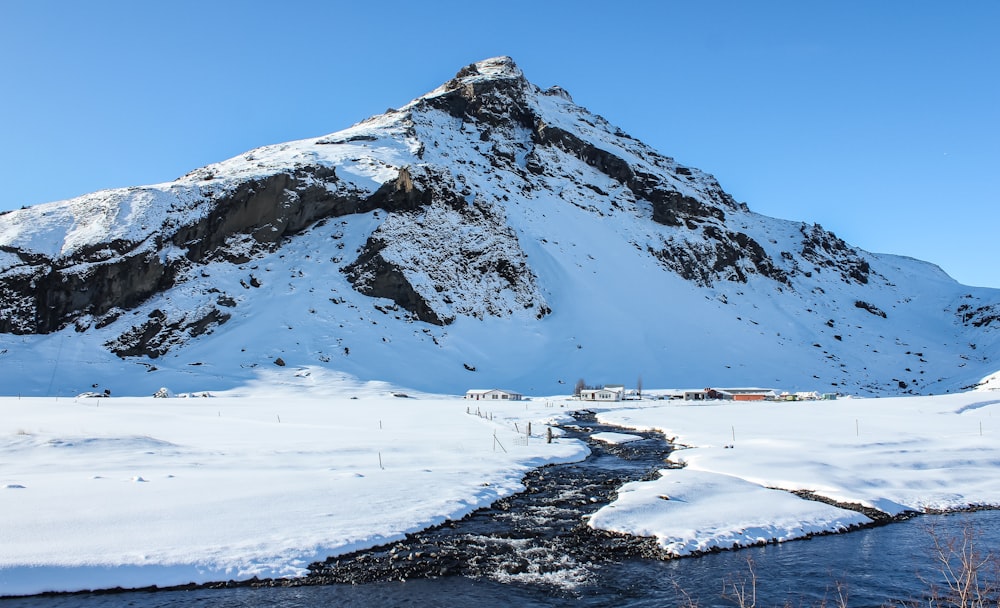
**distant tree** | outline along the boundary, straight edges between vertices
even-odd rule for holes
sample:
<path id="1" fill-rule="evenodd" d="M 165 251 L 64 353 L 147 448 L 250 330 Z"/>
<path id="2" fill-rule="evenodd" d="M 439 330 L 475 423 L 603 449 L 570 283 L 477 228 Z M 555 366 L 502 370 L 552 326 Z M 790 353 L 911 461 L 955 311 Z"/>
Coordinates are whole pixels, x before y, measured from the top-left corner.
<path id="1" fill-rule="evenodd" d="M 574 390 L 574 396 L 579 396 L 582 391 L 586 389 L 586 384 L 584 378 L 579 378 L 576 383 Z"/>
<path id="2" fill-rule="evenodd" d="M 641 398 L 642 394 L 643 384 L 642 377 L 643 376 L 639 375 L 636 382 L 636 393 L 639 398 Z"/>

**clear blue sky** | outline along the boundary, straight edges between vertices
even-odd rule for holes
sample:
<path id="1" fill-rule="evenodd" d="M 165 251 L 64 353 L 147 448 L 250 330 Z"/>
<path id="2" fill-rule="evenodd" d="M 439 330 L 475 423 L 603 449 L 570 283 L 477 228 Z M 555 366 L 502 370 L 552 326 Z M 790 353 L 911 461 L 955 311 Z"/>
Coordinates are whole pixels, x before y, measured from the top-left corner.
<path id="1" fill-rule="evenodd" d="M 467 2 L 350 2 L 290 0 L 275 2 L 0 0 L 0 210 L 62 199 L 105 188 L 169 181 L 195 168 L 262 145 L 332 133 L 435 88 L 468 63 L 496 55 L 511 55 L 534 84 L 567 88 L 576 101 L 676 160 L 713 173 L 730 193 L 756 211 L 777 217 L 820 223 L 855 246 L 934 261 L 962 283 L 1000 287 L 1000 194 L 1000 2 L 989 0 L 948 3 L 913 0 L 634 2 L 545 1 Z"/>

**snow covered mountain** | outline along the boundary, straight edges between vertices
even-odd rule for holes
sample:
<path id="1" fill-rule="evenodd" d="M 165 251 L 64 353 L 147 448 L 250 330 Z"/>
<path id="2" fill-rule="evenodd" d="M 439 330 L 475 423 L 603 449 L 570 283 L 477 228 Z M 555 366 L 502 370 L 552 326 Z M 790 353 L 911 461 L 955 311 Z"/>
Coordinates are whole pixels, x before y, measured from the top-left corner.
<path id="1" fill-rule="evenodd" d="M 565 393 L 576 381 L 692 387 L 749 385 L 869 394 L 940 393 L 973 385 L 1000 368 L 1000 290 L 965 287 L 928 262 L 858 250 L 819 226 L 764 217 L 732 199 L 712 176 L 658 153 L 580 106 L 559 86 L 543 90 L 528 82 L 509 57 L 471 64 L 442 86 L 402 107 L 331 135 L 261 148 L 193 172 L 171 183 L 106 191 L 0 214 L 0 386 L 7 394 L 64 395 L 99 389 L 119 394 L 149 394 L 164 385 L 178 391 L 219 390 L 262 381 L 309 387 L 311 373 L 335 373 L 434 392 L 460 392 L 470 387 L 503 386 L 531 394 Z"/>

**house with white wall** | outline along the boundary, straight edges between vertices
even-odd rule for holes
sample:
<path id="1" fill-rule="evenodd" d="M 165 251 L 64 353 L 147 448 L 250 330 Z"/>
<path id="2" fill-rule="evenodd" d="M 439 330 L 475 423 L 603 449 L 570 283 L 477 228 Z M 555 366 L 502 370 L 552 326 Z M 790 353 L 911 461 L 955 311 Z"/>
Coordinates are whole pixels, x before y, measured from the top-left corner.
<path id="1" fill-rule="evenodd" d="M 465 395 L 465 399 L 480 401 L 480 400 L 501 401 L 499 400 L 516 401 L 523 400 L 524 396 L 516 392 L 497 389 L 469 389 Z"/>
<path id="2" fill-rule="evenodd" d="M 616 385 L 614 386 L 607 386 L 601 389 L 584 389 L 580 391 L 579 397 L 581 401 L 601 401 L 605 402 L 622 401 L 624 394 L 624 387 Z"/>

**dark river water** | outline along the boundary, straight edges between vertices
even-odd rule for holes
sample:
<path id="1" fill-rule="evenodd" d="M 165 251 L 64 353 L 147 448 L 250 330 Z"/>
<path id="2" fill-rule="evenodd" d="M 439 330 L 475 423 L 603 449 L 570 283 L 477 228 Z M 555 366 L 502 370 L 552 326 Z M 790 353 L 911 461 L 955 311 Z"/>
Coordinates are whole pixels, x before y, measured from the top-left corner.
<path id="1" fill-rule="evenodd" d="M 844 589 L 850 607 L 880 607 L 892 600 L 920 599 L 929 587 L 921 578 L 935 578 L 928 526 L 935 526 L 938 535 L 960 534 L 965 524 L 972 524 L 981 535 L 978 545 L 985 550 L 1000 550 L 1000 511 L 966 514 L 921 517 L 876 528 L 794 542 L 670 561 L 637 560 L 605 565 L 596 571 L 590 581 L 571 587 L 537 584 L 514 584 L 454 577 L 403 582 L 258 589 L 251 588 L 29 598 L 0 601 L 3 608 L 84 606 L 90 608 L 205 606 L 240 608 L 263 607 L 290 608 L 321 606 L 385 607 L 390 606 L 506 606 L 523 608 L 538 606 L 626 606 L 633 607 L 690 606 L 689 599 L 701 607 L 739 605 L 723 596 L 723 586 L 731 582 L 748 581 L 747 559 L 752 560 L 757 577 L 757 607 L 837 605 L 837 585 Z"/>
<path id="2" fill-rule="evenodd" d="M 76 607 L 98 608 L 196 606 L 293 608 L 319 606 L 387 607 L 392 606 L 483 606 L 496 607 L 569 606 L 691 607 L 740 606 L 733 589 L 744 589 L 747 607 L 835 607 L 874 608 L 902 602 L 928 604 L 926 598 L 932 583 L 941 581 L 939 566 L 935 564 L 931 529 L 938 539 L 956 539 L 972 529 L 976 547 L 984 553 L 1000 550 L 1000 511 L 924 516 L 849 533 L 668 561 L 636 557 L 648 553 L 648 545 L 621 545 L 614 539 L 593 536 L 580 521 L 612 496 L 599 497 L 603 487 L 615 488 L 629 478 L 638 478 L 663 465 L 663 438 L 649 436 L 625 450 L 592 443 L 593 454 L 586 462 L 544 469 L 525 481 L 529 490 L 453 525 L 416 535 L 409 541 L 327 564 L 311 581 L 364 580 L 364 584 L 329 584 L 287 587 L 209 589 L 54 596 L 0 600 L 0 608 Z M 607 430 L 589 420 L 576 430 L 584 437 L 593 430 Z M 997 578 L 991 570 L 985 579 L 996 583 Z M 450 576 L 420 578 L 446 571 Z M 749 597 L 755 580 L 756 599 Z M 398 582 L 400 571 L 410 580 Z M 425 557 L 407 561 L 413 555 Z"/>

